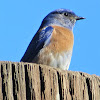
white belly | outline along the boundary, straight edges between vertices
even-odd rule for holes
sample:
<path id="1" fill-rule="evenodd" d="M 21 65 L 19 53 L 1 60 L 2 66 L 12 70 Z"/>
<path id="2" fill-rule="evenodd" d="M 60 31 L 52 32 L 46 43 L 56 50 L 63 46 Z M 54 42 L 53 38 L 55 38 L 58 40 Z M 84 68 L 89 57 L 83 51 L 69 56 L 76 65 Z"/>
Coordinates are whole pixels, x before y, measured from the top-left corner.
<path id="1" fill-rule="evenodd" d="M 47 65 L 57 68 L 63 69 L 64 70 L 68 70 L 70 64 L 72 53 L 72 51 L 63 52 L 61 53 L 57 53 L 55 54 L 50 52 L 48 53 L 47 54 L 42 51 L 38 54 L 38 57 L 37 55 L 33 61 L 35 63 Z"/>
<path id="2" fill-rule="evenodd" d="M 72 53 L 73 52 L 64 52 L 60 54 L 58 53 L 55 55 L 50 54 L 52 55 L 50 56 L 52 60 L 51 59 L 50 66 L 56 67 L 55 68 L 57 67 L 58 68 L 60 68 L 64 70 L 68 70 L 70 64 Z"/>

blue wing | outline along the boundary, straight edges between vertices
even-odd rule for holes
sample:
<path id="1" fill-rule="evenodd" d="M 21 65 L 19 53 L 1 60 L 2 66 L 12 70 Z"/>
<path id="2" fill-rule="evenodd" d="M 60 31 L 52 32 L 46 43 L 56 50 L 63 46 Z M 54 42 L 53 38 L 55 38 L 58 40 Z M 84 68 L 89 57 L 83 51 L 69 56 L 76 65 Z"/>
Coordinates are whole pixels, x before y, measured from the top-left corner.
<path id="1" fill-rule="evenodd" d="M 32 61 L 34 58 L 39 52 L 43 47 L 48 45 L 50 41 L 51 35 L 52 37 L 53 27 L 49 26 L 47 27 L 41 29 L 43 30 L 39 29 L 39 30 L 35 35 L 31 41 L 24 55 L 21 60 L 21 61 L 26 62 L 32 62 Z"/>

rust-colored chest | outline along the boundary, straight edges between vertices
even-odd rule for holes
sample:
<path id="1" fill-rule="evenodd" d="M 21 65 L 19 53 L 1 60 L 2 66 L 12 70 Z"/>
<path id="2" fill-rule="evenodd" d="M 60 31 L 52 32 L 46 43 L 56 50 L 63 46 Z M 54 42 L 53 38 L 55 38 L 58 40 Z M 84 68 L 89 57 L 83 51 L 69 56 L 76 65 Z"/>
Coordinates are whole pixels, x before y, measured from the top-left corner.
<path id="1" fill-rule="evenodd" d="M 69 29 L 58 26 L 51 26 L 54 28 L 52 36 L 50 40 L 50 44 L 48 46 L 49 50 L 57 52 L 67 51 L 72 50 L 74 41 L 74 37 L 72 31 L 69 30 Z"/>

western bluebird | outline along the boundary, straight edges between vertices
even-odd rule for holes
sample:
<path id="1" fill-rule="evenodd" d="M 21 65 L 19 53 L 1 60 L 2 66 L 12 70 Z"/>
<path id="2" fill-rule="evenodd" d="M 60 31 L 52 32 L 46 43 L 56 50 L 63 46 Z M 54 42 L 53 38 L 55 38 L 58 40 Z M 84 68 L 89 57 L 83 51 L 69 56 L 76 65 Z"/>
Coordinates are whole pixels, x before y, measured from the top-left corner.
<path id="1" fill-rule="evenodd" d="M 48 14 L 43 20 L 41 25 L 39 29 L 31 41 L 24 55 L 21 60 L 23 62 L 30 62 L 40 64 L 48 65 L 56 68 L 60 68 L 64 70 L 68 70 L 70 64 L 73 48 L 74 37 L 73 34 L 73 28 L 77 20 L 83 19 L 85 18 L 77 16 L 74 12 L 73 12 L 69 10 L 65 9 L 58 9 Z"/>

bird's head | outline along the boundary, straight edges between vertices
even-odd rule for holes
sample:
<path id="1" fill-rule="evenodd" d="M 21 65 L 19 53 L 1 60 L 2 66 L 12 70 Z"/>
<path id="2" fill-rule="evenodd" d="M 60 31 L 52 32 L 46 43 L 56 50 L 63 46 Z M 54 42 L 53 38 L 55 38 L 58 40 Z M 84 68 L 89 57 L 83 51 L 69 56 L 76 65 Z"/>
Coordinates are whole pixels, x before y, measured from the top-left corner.
<path id="1" fill-rule="evenodd" d="M 84 17 L 77 16 L 73 11 L 65 9 L 58 9 L 54 11 L 53 11 L 47 15 L 44 19 L 42 23 L 44 24 L 51 25 L 56 25 L 68 28 L 71 30 L 73 30 L 73 28 L 75 24 L 76 21 L 79 20 L 84 19 Z"/>

